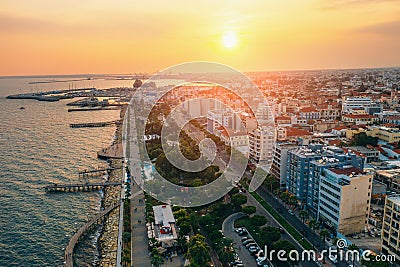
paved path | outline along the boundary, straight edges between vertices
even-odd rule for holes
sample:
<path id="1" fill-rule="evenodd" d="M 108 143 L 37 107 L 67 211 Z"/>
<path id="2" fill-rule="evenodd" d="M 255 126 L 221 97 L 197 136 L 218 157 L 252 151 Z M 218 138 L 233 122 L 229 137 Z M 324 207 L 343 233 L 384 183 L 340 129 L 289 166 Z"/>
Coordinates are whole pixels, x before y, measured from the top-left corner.
<path id="1" fill-rule="evenodd" d="M 256 200 L 251 194 L 246 191 L 246 194 L 248 198 L 248 204 L 254 205 L 257 209 L 257 213 L 265 217 L 267 220 L 268 225 L 276 227 L 284 227 L 277 221 L 276 221 L 274 217 Z M 290 242 L 295 246 L 297 251 L 301 254 L 302 253 L 303 249 L 299 243 L 286 231 L 285 232 L 281 237 L 283 240 L 287 240 Z M 300 262 L 299 264 L 300 266 L 309 267 L 317 267 L 318 265 L 317 263 L 311 260 L 312 261 L 308 261 Z"/>
<path id="2" fill-rule="evenodd" d="M 148 248 L 148 242 L 146 222 L 145 215 L 145 207 L 144 194 L 142 190 L 136 185 L 132 186 L 131 209 L 131 266 L 134 267 L 147 267 L 151 266 L 150 262 L 150 258 Z"/>
<path id="3" fill-rule="evenodd" d="M 236 213 L 229 216 L 225 219 L 222 225 L 222 230 L 224 235 L 228 238 L 232 239 L 234 242 L 234 247 L 235 247 L 240 259 L 246 267 L 249 266 L 256 266 L 256 264 L 255 260 L 250 254 L 244 246 L 242 245 L 241 238 L 234 230 L 234 223 L 236 220 L 241 218 L 245 216 L 245 214 L 240 212 L 241 213 Z"/>

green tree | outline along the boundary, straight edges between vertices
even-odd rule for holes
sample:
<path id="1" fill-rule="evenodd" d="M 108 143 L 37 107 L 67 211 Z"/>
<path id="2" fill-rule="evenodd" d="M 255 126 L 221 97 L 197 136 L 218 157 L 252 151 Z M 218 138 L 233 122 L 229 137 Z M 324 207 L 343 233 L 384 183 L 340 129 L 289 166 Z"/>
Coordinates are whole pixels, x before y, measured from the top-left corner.
<path id="1" fill-rule="evenodd" d="M 274 243 L 274 249 L 277 251 L 285 251 L 286 253 L 286 255 L 285 255 L 288 259 L 289 260 L 289 264 L 292 266 L 296 265 L 297 263 L 296 261 L 292 261 L 288 256 L 290 252 L 291 251 L 296 249 L 294 245 L 290 242 L 286 240 L 281 240 Z M 277 258 L 275 260 L 279 261 Z"/>
<path id="2" fill-rule="evenodd" d="M 317 221 L 315 219 L 311 219 L 308 224 L 311 229 L 315 229 L 317 225 Z"/>
<path id="3" fill-rule="evenodd" d="M 292 195 L 291 195 L 288 200 L 289 205 L 294 206 L 298 203 L 298 200 L 296 196 Z"/>
<path id="4" fill-rule="evenodd" d="M 234 258 L 235 252 L 235 251 L 233 247 L 233 240 L 228 238 L 222 240 L 222 245 L 220 249 L 218 251 L 218 257 L 224 266 L 229 266 L 229 263 L 234 261 L 235 257 Z"/>
<path id="5" fill-rule="evenodd" d="M 273 176 L 269 174 L 268 174 L 265 179 L 263 183 L 269 190 L 271 192 L 273 192 L 273 188 L 276 188 L 277 184 L 278 184 L 277 179 Z"/>
<path id="6" fill-rule="evenodd" d="M 247 202 L 247 196 L 240 194 L 236 194 L 231 197 L 231 202 L 235 208 L 235 209 L 239 210 L 241 206 Z"/>
<path id="7" fill-rule="evenodd" d="M 210 254 L 209 249 L 205 241 L 205 237 L 201 235 L 197 234 L 190 238 L 189 243 L 188 250 L 185 257 L 189 259 L 191 264 L 195 266 L 206 266 L 206 265 L 210 260 Z"/>
<path id="8" fill-rule="evenodd" d="M 307 216 L 308 215 L 306 209 L 305 211 L 304 209 L 300 211 L 299 214 L 300 218 L 301 218 L 303 223 L 304 223 L 305 219 Z"/>
<path id="9" fill-rule="evenodd" d="M 254 215 L 251 219 L 252 224 L 254 224 L 256 226 L 262 226 L 266 224 L 267 220 L 264 216 L 258 215 Z"/>
<path id="10" fill-rule="evenodd" d="M 242 212 L 243 212 L 249 215 L 254 214 L 256 211 L 256 207 L 254 206 L 245 206 L 243 207 L 242 208 Z"/>
<path id="11" fill-rule="evenodd" d="M 183 235 L 187 235 L 189 234 L 191 230 L 191 226 L 189 222 L 186 221 L 182 223 L 179 227 L 179 232 Z"/>
<path id="12" fill-rule="evenodd" d="M 164 259 L 160 254 L 156 248 L 153 248 L 152 252 L 151 253 L 151 264 L 157 267 L 159 267 L 164 263 Z"/>
<path id="13" fill-rule="evenodd" d="M 330 233 L 327 229 L 323 229 L 320 231 L 320 235 L 319 233 L 320 237 L 323 239 L 324 245 L 326 241 L 326 236 L 327 238 L 330 234 Z"/>
<path id="14" fill-rule="evenodd" d="M 361 132 L 359 133 L 354 135 L 352 141 L 352 142 L 354 145 L 363 146 L 370 145 L 375 146 L 377 145 L 379 140 L 378 137 L 376 137 L 368 136 L 365 132 Z"/>
<path id="15" fill-rule="evenodd" d="M 185 253 L 187 251 L 188 247 L 188 242 L 186 236 L 185 236 L 180 233 L 179 234 L 177 240 L 177 244 L 178 246 L 182 252 L 183 253 Z"/>

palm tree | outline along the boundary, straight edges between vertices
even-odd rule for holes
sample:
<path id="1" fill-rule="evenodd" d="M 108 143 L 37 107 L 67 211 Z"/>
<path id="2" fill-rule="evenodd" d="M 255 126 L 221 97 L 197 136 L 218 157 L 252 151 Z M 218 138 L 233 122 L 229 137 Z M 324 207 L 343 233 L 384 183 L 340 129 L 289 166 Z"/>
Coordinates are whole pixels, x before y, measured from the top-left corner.
<path id="1" fill-rule="evenodd" d="M 320 232 L 320 236 L 323 240 L 325 246 L 325 244 L 327 235 L 328 237 L 330 233 L 327 229 L 322 229 Z"/>
<path id="2" fill-rule="evenodd" d="M 307 215 L 307 211 L 303 209 L 303 211 L 302 209 L 299 213 L 300 219 L 301 217 L 303 224 Z"/>
<path id="3" fill-rule="evenodd" d="M 186 238 L 187 237 L 183 235 L 179 235 L 177 239 L 177 243 L 182 253 L 185 253 L 187 249 L 188 245 L 188 243 Z"/>
<path id="4" fill-rule="evenodd" d="M 264 185 L 268 186 L 269 187 L 269 191 L 272 192 L 273 192 L 273 187 L 276 185 L 277 181 L 275 177 L 269 174 L 266 177 L 265 182 L 264 180 Z"/>
<path id="5" fill-rule="evenodd" d="M 219 260 L 223 263 L 224 266 L 228 266 L 229 263 L 233 261 L 234 261 L 235 257 L 234 258 L 235 253 L 235 249 L 233 247 L 234 244 L 232 239 L 227 238 L 222 240 L 222 245 L 218 252 L 218 256 Z"/>
<path id="6" fill-rule="evenodd" d="M 298 201 L 297 197 L 293 195 L 292 194 L 289 198 L 288 202 L 290 203 L 288 204 L 294 206 Z"/>
<path id="7" fill-rule="evenodd" d="M 311 229 L 312 229 L 316 228 L 317 224 L 317 221 L 315 219 L 311 219 L 308 224 Z"/>
<path id="8" fill-rule="evenodd" d="M 164 258 L 160 255 L 159 251 L 155 248 L 153 248 L 151 252 L 151 264 L 157 267 L 160 267 L 164 262 Z"/>

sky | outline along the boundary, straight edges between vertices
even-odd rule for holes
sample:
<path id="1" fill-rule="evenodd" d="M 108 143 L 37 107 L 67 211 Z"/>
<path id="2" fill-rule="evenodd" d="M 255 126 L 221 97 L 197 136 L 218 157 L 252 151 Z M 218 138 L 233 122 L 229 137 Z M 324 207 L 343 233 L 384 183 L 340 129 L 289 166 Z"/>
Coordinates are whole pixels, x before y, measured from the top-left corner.
<path id="1" fill-rule="evenodd" d="M 200 1 L 182 0 L 148 0 L 144 1 L 120 0 L 71 0 L 67 1 L 41 0 L 22 0 L 14 1 L 2 0 L 0 4 L 0 75 L 35 75 L 99 73 L 124 74 L 142 72 L 153 73 L 173 65 L 191 61 L 210 61 L 226 64 L 242 71 L 259 71 L 383 67 L 400 66 L 400 0 L 229 0 L 204 0 Z"/>

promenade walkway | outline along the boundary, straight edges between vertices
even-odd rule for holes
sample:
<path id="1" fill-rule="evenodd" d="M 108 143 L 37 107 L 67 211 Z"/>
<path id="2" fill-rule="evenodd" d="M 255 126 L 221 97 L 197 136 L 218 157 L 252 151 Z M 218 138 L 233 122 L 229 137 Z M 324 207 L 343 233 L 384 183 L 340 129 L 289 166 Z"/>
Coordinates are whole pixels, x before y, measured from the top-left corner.
<path id="1" fill-rule="evenodd" d="M 145 207 L 144 194 L 142 190 L 136 185 L 132 187 L 131 208 L 131 224 L 132 228 L 131 233 L 131 262 L 133 267 L 147 267 L 151 266 L 150 262 L 150 258 L 148 248 L 148 242 L 146 222 L 145 213 Z"/>

